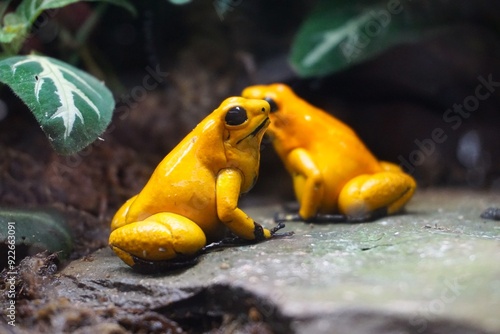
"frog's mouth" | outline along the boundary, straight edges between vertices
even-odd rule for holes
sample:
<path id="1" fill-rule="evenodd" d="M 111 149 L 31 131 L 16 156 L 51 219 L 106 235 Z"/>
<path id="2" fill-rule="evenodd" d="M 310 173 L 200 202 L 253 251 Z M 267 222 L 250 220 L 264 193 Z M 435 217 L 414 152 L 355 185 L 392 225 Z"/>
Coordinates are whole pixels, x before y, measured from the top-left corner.
<path id="1" fill-rule="evenodd" d="M 238 141 L 237 144 L 238 144 L 244 140 L 249 137 L 253 137 L 257 135 L 262 129 L 266 127 L 269 122 L 269 118 L 267 117 L 250 133 L 246 136 Z"/>

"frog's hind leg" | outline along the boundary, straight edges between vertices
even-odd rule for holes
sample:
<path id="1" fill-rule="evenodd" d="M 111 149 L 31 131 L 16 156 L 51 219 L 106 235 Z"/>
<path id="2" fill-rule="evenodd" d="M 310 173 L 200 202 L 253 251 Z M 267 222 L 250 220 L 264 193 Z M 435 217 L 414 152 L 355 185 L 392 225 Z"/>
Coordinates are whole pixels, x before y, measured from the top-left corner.
<path id="1" fill-rule="evenodd" d="M 123 226 L 127 224 L 126 219 L 128 212 L 130 207 L 134 201 L 136 199 L 137 195 L 135 195 L 125 202 L 119 209 L 115 214 L 112 220 L 111 225 L 111 231 L 115 231 L 114 230 Z"/>
<path id="2" fill-rule="evenodd" d="M 133 222 L 117 228 L 110 233 L 109 244 L 112 250 L 127 264 L 133 268 L 142 271 L 151 271 L 175 268 L 185 265 L 192 264 L 193 260 L 206 243 L 206 238 L 204 233 L 198 225 L 189 219 L 179 215 L 171 213 L 157 213 L 142 221 Z"/>
<path id="3" fill-rule="evenodd" d="M 360 175 L 354 178 L 344 185 L 339 196 L 339 208 L 340 212 L 348 216 L 354 221 L 364 219 L 368 220 L 380 217 L 386 214 L 392 214 L 401 210 L 412 196 L 416 188 L 416 184 L 414 180 L 411 176 L 400 171 L 399 167 L 386 162 L 387 166 L 383 166 L 384 171 L 377 173 Z"/>

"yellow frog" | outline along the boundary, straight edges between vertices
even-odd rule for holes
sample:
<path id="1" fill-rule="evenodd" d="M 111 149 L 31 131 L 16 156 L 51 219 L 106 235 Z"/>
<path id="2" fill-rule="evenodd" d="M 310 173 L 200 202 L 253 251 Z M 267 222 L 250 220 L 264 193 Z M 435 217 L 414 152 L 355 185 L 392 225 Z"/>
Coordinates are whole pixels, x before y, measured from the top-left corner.
<path id="1" fill-rule="evenodd" d="M 292 177 L 296 197 L 300 205 L 299 216 L 289 215 L 290 220 L 321 220 L 320 215 L 329 220 L 336 213 L 344 214 L 343 219 L 352 220 L 369 220 L 385 214 L 391 214 L 399 211 L 412 196 L 416 188 L 416 184 L 413 178 L 402 171 L 400 167 L 394 164 L 377 160 L 352 129 L 326 112 L 311 105 L 294 94 L 289 86 L 282 84 L 248 86 L 241 95 L 246 98 L 263 99 L 271 104 L 271 124 L 267 131 L 273 143 L 274 148 Z"/>
<path id="2" fill-rule="evenodd" d="M 189 134 L 162 160 L 141 192 L 127 201 L 117 212 L 112 220 L 109 244 L 112 249 L 124 262 L 132 267 L 140 268 L 187 259 L 194 256 L 210 241 L 219 240 L 224 237 L 227 228 L 242 239 L 258 241 L 271 238 L 283 225 L 278 226 L 271 230 L 262 227 L 238 207 L 239 195 L 250 190 L 256 181 L 258 174 L 261 141 L 264 133 L 269 124 L 269 103 L 263 100 L 247 99 L 240 97 L 232 97 L 223 101 L 221 105 L 208 116 Z"/>

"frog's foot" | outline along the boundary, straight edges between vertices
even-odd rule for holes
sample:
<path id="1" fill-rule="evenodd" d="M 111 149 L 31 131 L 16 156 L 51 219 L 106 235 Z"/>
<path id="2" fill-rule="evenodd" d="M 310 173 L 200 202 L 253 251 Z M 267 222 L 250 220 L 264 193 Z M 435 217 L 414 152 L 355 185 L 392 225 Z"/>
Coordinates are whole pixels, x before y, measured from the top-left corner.
<path id="1" fill-rule="evenodd" d="M 274 221 L 278 223 L 289 222 L 297 222 L 320 223 L 340 223 L 348 221 L 348 216 L 341 214 L 318 214 L 310 218 L 306 219 L 302 218 L 298 213 L 285 213 L 277 212 L 274 217 Z"/>
<path id="2" fill-rule="evenodd" d="M 342 214 L 318 214 L 310 218 L 306 219 L 302 218 L 298 213 L 275 213 L 274 221 L 278 223 L 287 222 L 296 222 L 319 223 L 347 223 L 366 222 L 371 221 L 386 215 L 387 214 L 385 208 L 380 209 L 382 210 L 376 210 L 362 216 L 356 216 L 354 217 Z"/>
<path id="3" fill-rule="evenodd" d="M 218 251 L 227 248 L 248 245 L 257 243 L 256 242 L 256 240 L 249 240 L 236 236 L 229 236 L 231 237 L 226 237 L 218 241 L 214 242 L 211 243 L 202 248 L 202 253 L 206 253 L 214 251 Z"/>
<path id="4" fill-rule="evenodd" d="M 257 243 L 268 239 L 257 238 L 252 240 L 249 240 L 233 235 L 216 242 L 211 243 L 204 247 L 203 246 L 202 252 L 205 253 L 218 250 L 225 248 L 237 246 L 248 245 Z M 281 222 L 276 226 L 270 230 L 271 238 L 278 238 L 285 237 L 293 235 L 293 232 L 276 233 L 285 227 L 285 224 Z M 260 226 L 258 223 L 256 226 Z"/>
<path id="5" fill-rule="evenodd" d="M 196 257 L 201 249 L 206 245 L 206 237 L 200 227 L 190 220 L 182 216 L 171 213 L 159 213 L 149 217 L 143 221 L 135 222 L 125 225 L 114 230 L 110 235 L 109 244 L 112 249 L 120 259 L 133 268 L 143 272 L 147 271 L 151 272 L 160 270 L 173 269 L 196 263 Z"/>
<path id="6" fill-rule="evenodd" d="M 276 232 L 282 229 L 286 227 L 285 226 L 284 222 L 276 222 L 278 223 L 277 226 L 271 229 L 271 234 L 272 238 L 277 238 L 291 236 L 295 233 L 292 231 L 287 232 L 279 233 Z"/>
<path id="7" fill-rule="evenodd" d="M 366 217 L 374 217 L 369 220 L 380 217 L 387 214 L 392 214 L 401 210 L 404 206 L 411 198 L 416 188 L 416 184 L 413 178 L 405 173 L 394 171 L 386 171 L 368 175 L 361 175 L 349 181 L 342 189 L 340 193 L 338 202 L 340 212 L 355 220 L 362 220 Z"/>

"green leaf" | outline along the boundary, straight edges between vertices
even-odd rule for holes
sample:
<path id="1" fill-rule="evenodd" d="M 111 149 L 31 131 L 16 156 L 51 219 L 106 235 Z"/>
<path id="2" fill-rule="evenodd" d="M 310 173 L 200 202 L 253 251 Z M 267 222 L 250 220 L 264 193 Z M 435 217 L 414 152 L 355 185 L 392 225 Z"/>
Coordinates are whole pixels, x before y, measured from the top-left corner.
<path id="1" fill-rule="evenodd" d="M 33 24 L 37 17 L 45 10 L 59 8 L 81 1 L 81 0 L 23 0 L 21 4 L 17 7 L 16 12 L 19 15 L 23 17 L 25 21 L 30 23 L 30 25 Z M 89 2 L 101 2 L 108 3 L 122 7 L 126 9 L 134 15 L 136 15 L 136 11 L 134 7 L 126 0 L 83 0 Z"/>
<path id="2" fill-rule="evenodd" d="M 169 0 L 170 2 L 171 3 L 175 5 L 184 5 L 191 2 L 193 0 Z"/>
<path id="3" fill-rule="evenodd" d="M 9 32 L 2 29 L 1 31 L 0 29 L 0 43 L 11 43 L 19 34 L 16 32 Z"/>
<path id="4" fill-rule="evenodd" d="M 3 19 L 3 26 L 0 30 L 0 42 L 7 51 L 11 53 L 17 53 L 17 51 L 21 46 L 26 36 L 27 36 L 28 26 L 18 14 L 14 13 L 7 13 Z"/>
<path id="5" fill-rule="evenodd" d="M 0 18 L 4 16 L 4 14 L 7 10 L 12 0 L 5 0 L 1 2 L 0 3 Z"/>
<path id="6" fill-rule="evenodd" d="M 67 258 L 72 250 L 73 244 L 72 238 L 69 229 L 63 216 L 54 210 L 49 209 L 43 210 L 21 209 L 14 209 L 0 208 L 0 244 L 11 245 L 15 246 L 17 262 L 21 260 L 21 253 L 26 253 L 23 255 L 33 255 L 39 252 L 46 250 L 50 252 L 60 252 L 61 258 Z"/>
<path id="7" fill-rule="evenodd" d="M 0 61 L 0 81 L 8 85 L 23 101 L 31 110 L 56 151 L 62 154 L 72 154 L 82 149 L 94 141 L 99 135 L 103 133 L 110 121 L 115 103 L 111 93 L 104 84 L 88 74 L 56 59 L 34 55 L 11 57 Z"/>
<path id="8" fill-rule="evenodd" d="M 10 55 L 14 55 L 18 53 L 33 24 L 42 12 L 46 10 L 60 8 L 77 2 L 81 0 L 24 0 L 17 6 L 15 13 L 10 13 L 5 16 L 2 28 L 0 30 L 0 41 L 4 50 Z M 119 6 L 126 9 L 134 16 L 138 14 L 132 4 L 126 0 L 84 0 L 82 1 L 108 3 Z"/>
<path id="9" fill-rule="evenodd" d="M 437 32 L 439 28 L 459 20 L 451 14 L 446 1 L 424 2 L 404 2 L 397 0 L 370 1 L 366 0 L 349 1 L 343 0 L 336 1 L 326 0 L 320 0 L 315 8 L 302 24 L 296 36 L 292 47 L 290 59 L 294 69 L 303 77 L 322 76 L 338 71 L 378 55 L 390 47 L 400 43 L 412 43 L 428 37 L 433 33 Z"/>

